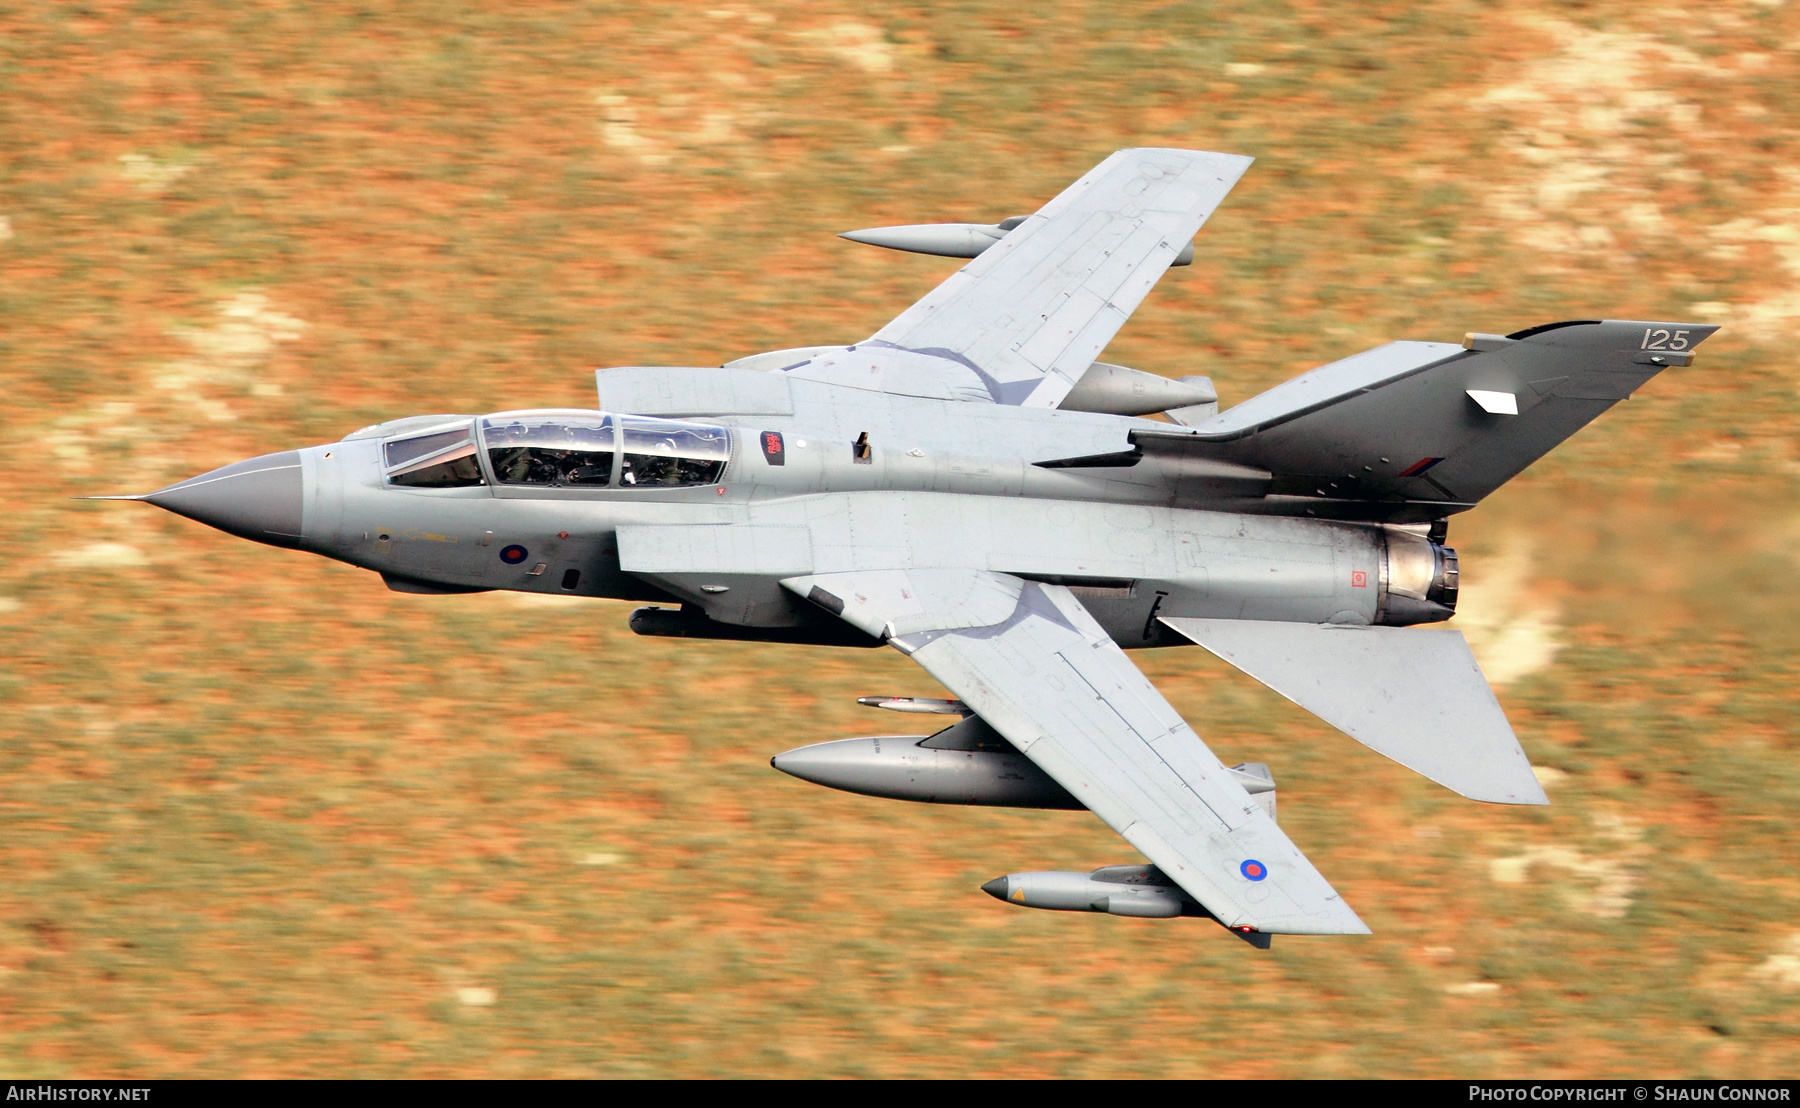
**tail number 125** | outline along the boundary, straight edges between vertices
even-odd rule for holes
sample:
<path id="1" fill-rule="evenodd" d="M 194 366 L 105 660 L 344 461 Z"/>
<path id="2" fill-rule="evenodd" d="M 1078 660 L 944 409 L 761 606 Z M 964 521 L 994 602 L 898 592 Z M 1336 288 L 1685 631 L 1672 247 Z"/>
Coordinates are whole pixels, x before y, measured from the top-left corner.
<path id="1" fill-rule="evenodd" d="M 1678 351 L 1686 349 L 1689 345 L 1688 335 L 1690 331 L 1686 329 L 1672 330 L 1664 328 L 1646 328 L 1640 349 L 1648 350 L 1671 350 Z"/>

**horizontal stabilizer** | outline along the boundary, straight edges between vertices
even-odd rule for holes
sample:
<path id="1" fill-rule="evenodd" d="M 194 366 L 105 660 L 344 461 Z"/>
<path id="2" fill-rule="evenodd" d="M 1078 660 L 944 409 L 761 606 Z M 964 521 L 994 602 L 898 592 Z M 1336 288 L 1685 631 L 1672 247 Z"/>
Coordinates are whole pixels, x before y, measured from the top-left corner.
<path id="1" fill-rule="evenodd" d="M 1472 800 L 1512 804 L 1548 804 L 1548 800 L 1493 693 L 1460 632 L 1449 629 L 1418 630 L 1393 627 L 1348 627 L 1247 620 L 1164 618 L 1160 621 L 1375 751 Z"/>

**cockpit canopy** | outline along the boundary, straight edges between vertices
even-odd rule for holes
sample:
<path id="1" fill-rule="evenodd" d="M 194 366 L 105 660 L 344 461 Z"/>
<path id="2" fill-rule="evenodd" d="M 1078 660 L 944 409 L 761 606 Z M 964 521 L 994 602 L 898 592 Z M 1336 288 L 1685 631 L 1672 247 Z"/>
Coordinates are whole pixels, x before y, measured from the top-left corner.
<path id="1" fill-rule="evenodd" d="M 625 487 L 676 487 L 714 484 L 720 479 L 730 452 L 729 434 L 724 427 L 635 416 L 621 416 L 623 454 L 620 482 Z"/>
<path id="2" fill-rule="evenodd" d="M 616 428 L 612 416 L 599 412 L 590 417 L 554 412 L 519 412 L 485 417 L 480 422 L 487 455 L 497 483 L 509 485 L 538 485 L 554 487 L 606 487 L 611 483 L 616 450 Z"/>
<path id="3" fill-rule="evenodd" d="M 500 413 L 387 440 L 383 448 L 389 483 L 418 488 L 460 488 L 489 484 L 559 488 L 673 488 L 715 484 L 721 479 L 730 454 L 730 432 L 714 425 L 578 410 L 538 410 Z"/>

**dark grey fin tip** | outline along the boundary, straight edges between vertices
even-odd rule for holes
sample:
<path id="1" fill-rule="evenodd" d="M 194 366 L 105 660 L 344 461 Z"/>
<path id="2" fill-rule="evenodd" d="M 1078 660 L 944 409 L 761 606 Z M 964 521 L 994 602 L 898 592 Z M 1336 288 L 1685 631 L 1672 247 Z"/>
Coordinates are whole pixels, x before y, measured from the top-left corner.
<path id="1" fill-rule="evenodd" d="M 1521 340 L 1552 331 L 1569 327 L 1598 325 L 1605 321 L 1599 320 L 1568 320 L 1538 325 L 1508 334 L 1505 337 L 1515 340 Z"/>

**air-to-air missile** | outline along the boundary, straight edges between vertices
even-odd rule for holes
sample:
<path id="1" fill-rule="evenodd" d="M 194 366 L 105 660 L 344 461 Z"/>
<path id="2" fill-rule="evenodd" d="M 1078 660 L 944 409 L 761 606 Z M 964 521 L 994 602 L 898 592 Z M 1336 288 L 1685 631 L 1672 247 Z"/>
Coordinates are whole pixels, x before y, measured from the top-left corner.
<path id="1" fill-rule="evenodd" d="M 967 717 L 973 713 L 959 700 L 912 697 L 887 696 L 883 697 L 859 697 L 857 702 L 865 706 L 876 707 L 898 712 L 920 714 L 954 714 Z"/>

